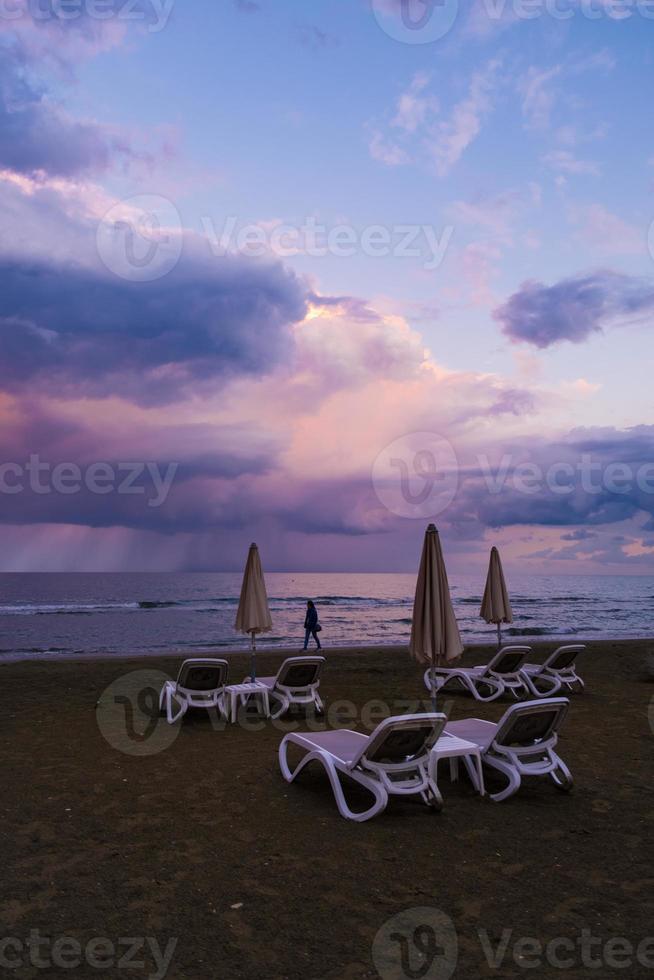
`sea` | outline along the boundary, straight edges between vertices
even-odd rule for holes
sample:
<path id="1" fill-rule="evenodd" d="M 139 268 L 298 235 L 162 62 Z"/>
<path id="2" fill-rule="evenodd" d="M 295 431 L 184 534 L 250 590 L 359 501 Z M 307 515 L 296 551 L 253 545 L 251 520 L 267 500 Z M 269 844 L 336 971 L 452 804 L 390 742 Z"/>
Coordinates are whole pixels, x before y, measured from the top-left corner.
<path id="1" fill-rule="evenodd" d="M 250 640 L 233 630 L 242 576 L 236 573 L 0 573 L 0 661 L 148 655 L 176 651 L 202 652 L 247 649 Z M 307 598 L 312 598 L 318 607 L 324 647 L 405 644 L 409 639 L 415 574 L 354 573 L 267 573 L 266 580 L 274 630 L 260 638 L 259 647 L 300 649 Z M 654 577 L 602 576 L 508 577 L 515 622 L 502 628 L 506 641 L 534 638 L 557 640 L 654 637 Z M 493 642 L 496 628 L 485 624 L 479 615 L 484 579 L 449 576 L 455 611 L 464 643 Z"/>

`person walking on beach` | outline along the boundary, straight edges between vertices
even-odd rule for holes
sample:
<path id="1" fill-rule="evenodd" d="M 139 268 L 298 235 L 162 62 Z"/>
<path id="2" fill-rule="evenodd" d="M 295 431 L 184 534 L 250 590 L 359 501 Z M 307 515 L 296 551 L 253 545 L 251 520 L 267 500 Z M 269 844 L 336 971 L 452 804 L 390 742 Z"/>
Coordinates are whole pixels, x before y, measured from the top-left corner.
<path id="1" fill-rule="evenodd" d="M 318 621 L 318 612 L 312 600 L 308 600 L 307 605 L 307 611 L 304 624 L 305 632 L 304 651 L 308 646 L 310 636 L 312 636 L 316 642 L 317 648 L 321 650 L 321 644 L 318 634 L 322 628 Z"/>

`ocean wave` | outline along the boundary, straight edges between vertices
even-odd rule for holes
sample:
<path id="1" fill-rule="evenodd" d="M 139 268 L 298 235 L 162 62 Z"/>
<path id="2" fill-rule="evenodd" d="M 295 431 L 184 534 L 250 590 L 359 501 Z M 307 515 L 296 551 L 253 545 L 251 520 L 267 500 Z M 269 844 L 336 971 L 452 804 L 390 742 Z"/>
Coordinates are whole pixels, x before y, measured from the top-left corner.
<path id="1" fill-rule="evenodd" d="M 40 604 L 36 603 L 19 605 L 0 605 L 0 616 L 71 615 L 92 615 L 97 613 L 114 612 L 129 609 L 135 610 L 139 605 L 134 602 L 106 604 L 108 603 Z"/>
<path id="2" fill-rule="evenodd" d="M 138 607 L 145 610 L 163 608 L 170 608 L 182 604 L 176 601 L 157 601 L 143 600 L 138 603 Z"/>
<path id="3" fill-rule="evenodd" d="M 553 633 L 566 632 L 561 630 L 555 630 L 548 627 L 529 627 L 521 628 L 514 627 L 510 628 L 506 628 L 502 630 L 503 635 L 514 636 L 529 636 L 548 635 Z"/>

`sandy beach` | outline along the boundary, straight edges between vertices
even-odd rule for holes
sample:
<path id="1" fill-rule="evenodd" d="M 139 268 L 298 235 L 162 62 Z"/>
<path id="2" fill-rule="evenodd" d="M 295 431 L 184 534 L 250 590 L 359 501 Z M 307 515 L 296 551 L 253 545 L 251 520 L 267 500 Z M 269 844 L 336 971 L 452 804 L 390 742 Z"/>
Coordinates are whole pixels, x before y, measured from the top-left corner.
<path id="1" fill-rule="evenodd" d="M 653 641 L 593 643 L 579 663 L 588 693 L 574 698 L 559 747 L 576 780 L 572 794 L 561 794 L 546 780 L 530 782 L 515 798 L 500 804 L 478 798 L 466 779 L 454 784 L 443 774 L 444 810 L 436 815 L 418 802 L 392 800 L 384 814 L 363 825 L 341 819 L 322 772 L 309 770 L 291 787 L 282 780 L 275 755 L 283 732 L 281 724 L 230 725 L 219 730 L 205 712 L 189 715 L 177 732 L 153 717 L 150 729 L 139 733 L 138 704 L 128 707 L 131 672 L 148 671 L 152 679 L 176 673 L 177 659 L 12 664 L 0 667 L 4 709 L 0 838 L 3 879 L 0 908 L 3 936 L 17 940 L 10 953 L 21 962 L 11 976 L 162 976 L 152 949 L 169 951 L 168 978 L 288 978 L 294 980 L 359 980 L 380 976 L 373 954 L 374 937 L 389 919 L 407 910 L 435 908 L 453 921 L 459 946 L 454 972 L 426 973 L 437 977 L 609 976 L 613 971 L 583 963 L 584 929 L 599 941 L 591 955 L 601 956 L 606 943 L 621 937 L 637 948 L 654 930 L 652 732 L 654 684 L 647 682 L 645 664 Z M 329 651 L 323 686 L 329 726 L 340 722 L 365 732 L 373 711 L 401 711 L 425 698 L 420 671 L 402 649 L 369 648 L 365 652 Z M 41 955 L 47 963 L 56 938 L 75 940 L 84 951 L 96 937 L 104 937 L 105 970 L 34 966 L 21 946 L 35 929 L 44 940 Z M 576 945 L 564 970 L 545 961 L 535 970 L 519 941 L 529 936 L 544 944 L 563 937 Z M 509 702 L 481 705 L 459 695 L 442 699 L 454 720 L 472 715 L 497 721 Z M 261 653 L 261 670 L 272 673 L 284 655 Z M 651 976 L 652 968 L 635 959 L 622 975 Z M 234 655 L 231 679 L 242 680 L 248 657 Z M 490 650 L 480 647 L 465 654 L 464 663 L 484 662 Z M 509 934 L 502 960 L 495 968 L 487 958 Z M 142 937 L 140 954 L 127 948 L 129 938 Z M 534 647 L 538 660 L 551 646 Z"/>

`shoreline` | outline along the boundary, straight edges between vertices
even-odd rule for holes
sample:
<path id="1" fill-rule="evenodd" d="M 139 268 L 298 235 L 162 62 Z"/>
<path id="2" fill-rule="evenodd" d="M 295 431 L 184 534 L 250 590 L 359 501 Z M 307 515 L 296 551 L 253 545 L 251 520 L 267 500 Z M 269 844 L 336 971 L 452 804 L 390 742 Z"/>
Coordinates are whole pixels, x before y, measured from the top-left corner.
<path id="1" fill-rule="evenodd" d="M 227 649 L 207 647 L 201 650 L 182 649 L 148 652 L 69 654 L 47 656 L 43 654 L 8 656 L 0 656 L 0 667 L 14 667 L 24 665 L 93 664 L 110 666 L 125 663 L 137 663 L 202 658 L 249 659 L 251 653 L 249 647 L 235 647 Z M 588 648 L 586 652 L 604 653 L 611 648 L 616 652 L 626 652 L 626 648 L 631 648 L 634 653 L 646 657 L 650 654 L 654 661 L 654 635 L 649 636 L 591 639 L 581 636 L 558 638 L 511 637 L 502 646 L 523 645 L 530 646 L 537 658 L 559 646 L 581 643 Z M 362 658 L 370 655 L 403 656 L 409 659 L 408 644 L 369 644 L 341 646 L 323 646 L 319 652 L 315 647 L 308 647 L 307 655 L 320 653 L 330 659 L 337 658 Z M 289 657 L 302 655 L 305 651 L 298 647 L 277 647 L 267 648 L 263 646 L 256 651 L 257 661 L 275 658 L 282 660 Z M 479 642 L 467 643 L 460 662 L 465 665 L 470 658 L 476 659 L 486 653 L 490 656 L 497 650 L 496 642 Z"/>

